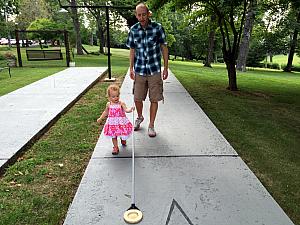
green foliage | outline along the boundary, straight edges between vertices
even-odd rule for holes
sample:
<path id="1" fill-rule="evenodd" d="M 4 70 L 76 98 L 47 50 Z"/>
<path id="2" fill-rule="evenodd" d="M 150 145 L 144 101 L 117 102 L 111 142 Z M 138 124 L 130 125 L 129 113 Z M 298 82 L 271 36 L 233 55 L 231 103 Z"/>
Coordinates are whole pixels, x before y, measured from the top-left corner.
<path id="1" fill-rule="evenodd" d="M 255 41 L 252 41 L 250 46 L 248 55 L 247 59 L 246 66 L 253 67 L 260 67 L 261 62 L 266 56 L 266 52 L 263 46 L 263 43 Z"/>
<path id="2" fill-rule="evenodd" d="M 43 19 L 38 19 L 32 22 L 28 28 L 28 30 L 47 30 L 52 31 L 59 30 L 63 30 L 63 25 L 61 24 L 56 23 L 50 19 L 42 18 Z M 62 40 L 63 34 L 61 34 L 61 32 L 54 33 L 56 32 L 42 32 L 38 33 L 29 33 L 28 36 L 31 39 L 41 39 L 45 40 L 60 39 Z"/>
<path id="3" fill-rule="evenodd" d="M 16 18 L 16 23 L 18 24 L 18 28 L 21 29 L 26 29 L 31 23 L 37 19 L 42 18 L 51 18 L 50 12 L 50 9 L 48 5 L 45 1 L 46 0 L 20 0 L 19 13 Z"/>
<path id="4" fill-rule="evenodd" d="M 29 25 L 28 30 L 52 30 L 63 29 L 63 26 L 61 24 L 57 23 L 56 23 L 50 19 L 45 18 L 41 18 L 34 21 Z"/>
<path id="5" fill-rule="evenodd" d="M 157 22 L 161 23 L 164 28 L 165 32 L 166 32 L 168 45 L 169 47 L 172 46 L 175 41 L 174 32 L 174 28 L 172 22 L 173 24 L 175 17 L 176 19 L 175 12 L 172 12 L 172 5 L 170 4 L 166 4 L 164 7 L 157 11 L 153 12 L 153 16 Z"/>
<path id="6" fill-rule="evenodd" d="M 266 68 L 275 69 L 279 69 L 277 70 L 281 69 L 280 65 L 277 63 L 269 63 L 265 64 L 266 66 Z"/>
<path id="7" fill-rule="evenodd" d="M 8 38 L 9 34 L 11 38 L 14 38 L 15 34 L 14 36 L 14 31 L 16 27 L 16 26 L 13 21 L 3 22 L 5 21 L 1 22 L 0 23 L 0 38 L 3 37 L 4 37 Z"/>
<path id="8" fill-rule="evenodd" d="M 168 39 L 168 43 L 170 54 L 177 56 L 181 56 L 190 60 L 195 59 L 199 60 L 205 58 L 207 53 L 208 37 L 208 33 L 207 20 L 203 15 L 201 10 L 191 12 L 187 10 L 175 10 L 175 7 L 173 3 L 167 3 L 164 7 L 160 8 L 157 12 L 154 12 L 154 16 L 158 18 L 157 20 L 163 20 L 162 25 L 167 24 L 165 29 L 167 34 Z"/>
<path id="9" fill-rule="evenodd" d="M 5 21 L 5 16 L 4 14 L 8 15 L 12 15 L 18 13 L 18 9 L 20 2 L 20 0 L 8 0 L 10 1 L 4 0 L 0 0 L 0 21 Z"/>
<path id="10" fill-rule="evenodd" d="M 110 30 L 111 40 L 111 47 L 116 48 L 127 48 L 126 43 L 127 38 L 128 34 L 128 32 L 119 30 L 112 29 Z"/>
<path id="11" fill-rule="evenodd" d="M 300 66 L 297 66 L 293 65 L 291 69 L 291 71 L 295 71 L 300 72 Z M 284 70 L 286 66 L 285 65 L 282 69 Z"/>
<path id="12" fill-rule="evenodd" d="M 90 44 L 89 40 L 90 38 L 91 33 L 90 32 L 88 29 L 83 26 L 81 26 L 80 32 L 81 34 L 82 44 Z M 74 39 L 72 34 L 72 46 L 76 46 L 75 45 L 74 43 L 76 42 L 75 39 L 75 37 Z"/>
<path id="13" fill-rule="evenodd" d="M 6 59 L 4 55 L 5 54 L 0 54 L 0 60 L 5 60 Z"/>
<path id="14" fill-rule="evenodd" d="M 6 22 L 4 21 L 0 21 L 0 28 L 1 26 L 0 33 L 0 37 L 6 37 L 7 35 L 7 31 Z"/>

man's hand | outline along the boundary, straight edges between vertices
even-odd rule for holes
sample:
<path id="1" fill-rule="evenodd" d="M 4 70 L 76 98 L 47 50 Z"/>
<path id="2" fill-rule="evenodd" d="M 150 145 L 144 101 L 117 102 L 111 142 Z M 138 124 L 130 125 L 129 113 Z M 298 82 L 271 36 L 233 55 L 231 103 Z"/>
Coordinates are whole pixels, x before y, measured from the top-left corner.
<path id="1" fill-rule="evenodd" d="M 135 78 L 135 74 L 134 70 L 130 70 L 130 77 L 133 81 Z"/>
<path id="2" fill-rule="evenodd" d="M 166 69 L 164 68 L 162 76 L 163 80 L 166 80 L 168 77 L 168 69 Z"/>

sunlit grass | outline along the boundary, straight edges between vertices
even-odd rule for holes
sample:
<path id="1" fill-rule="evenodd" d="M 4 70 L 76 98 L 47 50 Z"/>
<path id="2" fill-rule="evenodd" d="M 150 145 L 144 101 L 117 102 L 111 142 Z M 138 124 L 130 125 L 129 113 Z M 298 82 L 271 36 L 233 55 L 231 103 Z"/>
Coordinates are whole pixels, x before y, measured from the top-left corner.
<path id="1" fill-rule="evenodd" d="M 106 89 L 109 83 L 100 81 L 90 90 L 64 115 L 51 127 L 49 131 L 28 150 L 18 161 L 8 168 L 6 172 L 0 179 L 0 225 L 9 225 L 62 224 L 69 206 L 73 198 L 95 146 L 100 132 L 98 124 L 96 124 L 96 120 L 107 104 Z M 122 61 L 122 57 L 116 55 L 112 58 L 120 65 L 112 67 L 113 76 L 117 79 L 116 83 L 120 84 L 125 76 L 128 65 L 128 58 Z M 20 72 L 27 70 L 28 74 L 15 75 L 17 79 L 25 79 L 30 76 L 34 76 L 34 68 L 20 68 Z M 47 76 L 49 72 L 45 68 L 37 71 L 35 76 Z M 99 62 L 97 57 L 91 57 L 89 62 L 84 66 L 92 66 Z M 77 63 L 82 63 L 79 57 Z M 0 91 L 4 87 L 0 86 Z M 88 58 L 91 56 L 84 56 Z"/>
<path id="2" fill-rule="evenodd" d="M 221 66 L 213 66 L 213 68 L 205 68 L 199 63 L 191 63 L 171 62 L 170 65 L 172 70 L 194 99 L 202 108 L 242 158 L 256 174 L 276 200 L 296 224 L 300 224 L 300 157 L 299 153 L 300 139 L 300 73 L 287 73 L 275 71 L 260 70 L 258 69 L 244 73 L 237 73 L 239 91 L 233 92 L 226 90 L 228 81 L 226 69 Z"/>

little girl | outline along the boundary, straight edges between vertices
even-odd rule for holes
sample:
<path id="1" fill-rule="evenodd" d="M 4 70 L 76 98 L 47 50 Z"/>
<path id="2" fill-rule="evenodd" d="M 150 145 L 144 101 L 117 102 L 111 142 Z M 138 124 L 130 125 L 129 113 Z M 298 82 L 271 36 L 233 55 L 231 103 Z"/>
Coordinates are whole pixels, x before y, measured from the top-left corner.
<path id="1" fill-rule="evenodd" d="M 132 123 L 128 119 L 125 114 L 125 112 L 128 113 L 132 112 L 135 107 L 127 108 L 124 102 L 119 101 L 120 91 L 119 87 L 113 84 L 108 87 L 107 92 L 107 96 L 109 101 L 107 104 L 105 109 L 102 114 L 97 120 L 99 124 L 107 115 L 108 117 L 103 129 L 104 131 L 104 135 L 108 136 L 112 138 L 113 148 L 112 154 L 115 155 L 119 153 L 119 150 L 117 138 L 120 137 L 122 145 L 126 145 L 126 139 L 129 137 L 133 130 Z"/>

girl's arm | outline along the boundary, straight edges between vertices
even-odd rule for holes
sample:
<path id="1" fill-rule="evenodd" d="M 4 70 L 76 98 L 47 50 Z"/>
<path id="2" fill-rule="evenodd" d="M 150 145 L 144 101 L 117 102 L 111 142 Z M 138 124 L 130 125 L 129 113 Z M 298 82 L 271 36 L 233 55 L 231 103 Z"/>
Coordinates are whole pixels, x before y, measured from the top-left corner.
<path id="1" fill-rule="evenodd" d="M 134 109 L 134 107 L 127 108 L 126 104 L 123 102 L 121 102 L 121 105 L 123 109 L 126 113 L 131 113 Z"/>
<path id="2" fill-rule="evenodd" d="M 101 115 L 97 120 L 97 123 L 101 123 L 104 118 L 108 115 L 108 113 L 109 101 L 106 105 L 106 107 L 102 114 Z"/>

